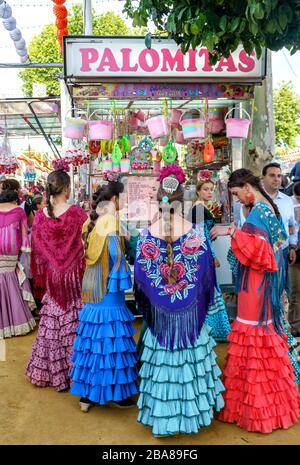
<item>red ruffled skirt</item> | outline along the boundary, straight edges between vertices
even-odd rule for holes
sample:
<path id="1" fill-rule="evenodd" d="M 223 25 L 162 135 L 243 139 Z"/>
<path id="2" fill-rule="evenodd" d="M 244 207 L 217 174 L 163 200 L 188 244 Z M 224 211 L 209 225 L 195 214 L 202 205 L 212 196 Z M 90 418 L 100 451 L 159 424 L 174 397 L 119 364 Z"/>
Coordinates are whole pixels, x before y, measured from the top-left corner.
<path id="1" fill-rule="evenodd" d="M 280 428 L 287 429 L 297 422 L 299 418 L 299 395 L 290 359 L 288 355 L 288 346 L 286 342 L 286 336 L 281 337 L 276 333 L 272 324 L 261 326 L 254 326 L 235 321 L 232 326 L 231 332 L 228 337 L 230 343 L 223 373 L 223 380 L 226 390 L 223 395 L 225 403 L 224 408 L 219 415 L 218 419 L 225 422 L 234 423 L 250 432 L 270 433 L 274 430 Z"/>

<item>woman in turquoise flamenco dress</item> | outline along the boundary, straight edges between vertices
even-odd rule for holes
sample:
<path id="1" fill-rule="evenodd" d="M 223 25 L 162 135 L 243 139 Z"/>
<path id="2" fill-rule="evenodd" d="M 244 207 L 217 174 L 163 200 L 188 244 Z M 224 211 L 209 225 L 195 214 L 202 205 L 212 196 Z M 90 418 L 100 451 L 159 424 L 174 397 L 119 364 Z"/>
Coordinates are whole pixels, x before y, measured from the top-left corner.
<path id="1" fill-rule="evenodd" d="M 159 220 L 141 234 L 138 240 L 135 264 L 135 282 L 151 303 L 144 315 L 147 325 L 143 338 L 140 375 L 140 394 L 138 402 L 138 422 L 152 428 L 152 432 L 155 437 L 175 435 L 179 433 L 187 434 L 198 433 L 201 428 L 210 426 L 215 412 L 219 412 L 224 406 L 222 394 L 224 387 L 220 379 L 221 371 L 216 362 L 216 355 L 213 349 L 216 343 L 211 334 L 211 328 L 205 323 L 208 307 L 214 300 L 215 271 L 212 253 L 203 225 L 194 225 L 183 219 L 180 213 L 183 199 L 182 178 L 178 172 L 179 168 L 170 166 L 162 170 L 160 177 L 162 184 L 158 192 L 161 214 Z"/>

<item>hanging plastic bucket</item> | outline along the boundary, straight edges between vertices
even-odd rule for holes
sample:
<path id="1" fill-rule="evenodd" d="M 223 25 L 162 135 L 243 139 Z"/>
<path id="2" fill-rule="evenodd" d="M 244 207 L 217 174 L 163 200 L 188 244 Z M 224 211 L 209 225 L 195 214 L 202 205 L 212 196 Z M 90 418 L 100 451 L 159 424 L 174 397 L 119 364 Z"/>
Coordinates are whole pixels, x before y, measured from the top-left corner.
<path id="1" fill-rule="evenodd" d="M 104 120 L 91 120 L 91 118 L 88 122 L 89 132 L 89 140 L 108 140 L 112 138 L 113 128 L 113 121 L 108 119 Z M 98 109 L 91 114 L 90 118 L 99 111 Z"/>
<path id="2" fill-rule="evenodd" d="M 87 122 L 83 119 L 80 117 L 67 117 L 68 114 L 73 110 L 79 110 L 76 108 L 72 108 L 67 114 L 65 119 L 64 136 L 64 137 L 72 139 L 83 139 L 85 132 Z"/>
<path id="3" fill-rule="evenodd" d="M 112 171 L 112 160 L 103 160 L 102 163 L 102 171 Z"/>
<path id="4" fill-rule="evenodd" d="M 200 110 L 189 110 L 183 114 L 180 119 L 180 123 L 182 127 L 183 135 L 184 139 L 204 138 L 206 137 L 205 124 L 205 117 Z M 194 118 L 195 111 L 199 113 L 199 117 L 202 114 L 203 118 Z"/>
<path id="5" fill-rule="evenodd" d="M 135 115 L 138 120 L 142 122 L 144 122 L 146 118 L 146 117 L 143 111 L 141 110 L 139 110 Z"/>
<path id="6" fill-rule="evenodd" d="M 178 125 L 180 125 L 180 120 L 182 116 L 182 111 L 177 109 L 172 109 L 171 112 L 171 123 L 175 128 Z"/>
<path id="7" fill-rule="evenodd" d="M 129 173 L 130 171 L 130 160 L 125 158 L 123 158 L 122 160 L 121 158 L 120 164 L 120 168 L 122 173 Z"/>
<path id="8" fill-rule="evenodd" d="M 229 138 L 240 138 L 245 139 L 248 137 L 248 133 L 251 120 L 250 116 L 246 110 L 242 108 L 242 111 L 244 111 L 248 117 L 248 119 L 244 118 L 228 118 L 228 115 L 236 108 L 232 108 L 225 116 L 226 132 L 226 137 Z"/>
<path id="9" fill-rule="evenodd" d="M 168 134 L 168 122 L 166 117 L 161 115 L 159 115 L 148 119 L 146 122 L 151 138 L 154 139 L 169 135 Z"/>

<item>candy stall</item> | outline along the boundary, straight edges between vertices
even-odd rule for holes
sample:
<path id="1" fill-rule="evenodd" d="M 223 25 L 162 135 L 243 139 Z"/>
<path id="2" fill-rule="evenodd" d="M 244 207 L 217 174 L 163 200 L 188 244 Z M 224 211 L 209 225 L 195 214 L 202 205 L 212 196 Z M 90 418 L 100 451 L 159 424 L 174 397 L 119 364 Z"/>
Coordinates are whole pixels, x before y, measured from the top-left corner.
<path id="1" fill-rule="evenodd" d="M 145 47 L 144 38 L 132 37 L 81 37 L 65 36 L 64 41 L 64 79 L 65 91 L 62 95 L 62 107 L 67 110 L 62 114 L 64 149 L 62 159 L 54 163 L 74 167 L 77 178 L 76 190 L 88 199 L 99 183 L 105 182 L 105 175 L 109 172 L 119 172 L 122 176 L 130 199 L 152 198 L 159 168 L 172 163 L 179 163 L 187 174 L 186 190 L 188 199 L 194 200 L 199 173 L 208 170 L 212 180 L 216 186 L 211 207 L 218 221 L 227 222 L 231 220 L 231 211 L 226 186 L 226 182 L 233 167 L 243 164 L 243 152 L 251 144 L 254 86 L 260 83 L 265 75 L 265 54 L 258 60 L 254 53 L 249 57 L 241 47 L 227 58 L 223 58 L 214 66 L 210 66 L 206 48 L 190 49 L 185 56 L 175 42 L 167 39 L 154 39 L 151 50 Z"/>

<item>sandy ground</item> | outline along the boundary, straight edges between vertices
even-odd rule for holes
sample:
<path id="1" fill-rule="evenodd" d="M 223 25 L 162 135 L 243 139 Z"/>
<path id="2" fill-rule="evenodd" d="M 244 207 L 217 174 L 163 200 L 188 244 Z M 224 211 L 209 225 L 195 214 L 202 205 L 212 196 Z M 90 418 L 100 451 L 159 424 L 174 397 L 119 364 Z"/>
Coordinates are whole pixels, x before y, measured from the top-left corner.
<path id="1" fill-rule="evenodd" d="M 247 432 L 234 425 L 224 423 L 214 420 L 211 426 L 202 430 L 196 435 L 180 435 L 176 437 L 154 439 L 150 429 L 136 422 L 137 408 L 122 410 L 115 408 L 95 406 L 86 414 L 81 412 L 78 405 L 79 398 L 68 393 L 58 393 L 52 388 L 37 388 L 29 383 L 24 374 L 25 369 L 37 331 L 31 334 L 6 340 L 6 361 L 0 362 L 0 444 L 45 444 L 49 445 L 58 444 L 64 445 L 71 444 L 97 444 L 113 445 L 117 444 L 172 445 L 212 445 L 216 444 L 237 445 L 255 444 L 259 445 L 272 444 L 295 444 L 300 445 L 300 422 L 288 430 L 279 430 L 267 435 Z M 227 345 L 226 343 L 219 343 L 216 349 L 220 368 L 223 368 Z M 140 322 L 135 324 L 139 332 Z"/>

